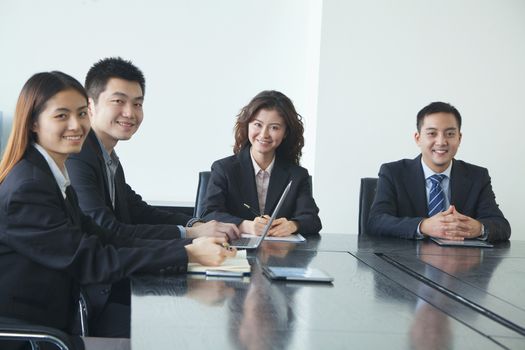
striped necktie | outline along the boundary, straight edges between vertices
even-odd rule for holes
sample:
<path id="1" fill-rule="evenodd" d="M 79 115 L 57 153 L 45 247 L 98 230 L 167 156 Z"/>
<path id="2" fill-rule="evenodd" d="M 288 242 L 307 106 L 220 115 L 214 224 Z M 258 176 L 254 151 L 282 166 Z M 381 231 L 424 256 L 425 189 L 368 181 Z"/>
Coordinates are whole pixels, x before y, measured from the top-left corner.
<path id="1" fill-rule="evenodd" d="M 443 190 L 441 186 L 441 183 L 446 176 L 442 174 L 435 174 L 429 177 L 431 181 L 431 187 L 429 195 L 428 212 L 429 218 L 440 212 L 445 210 L 445 199 Z"/>

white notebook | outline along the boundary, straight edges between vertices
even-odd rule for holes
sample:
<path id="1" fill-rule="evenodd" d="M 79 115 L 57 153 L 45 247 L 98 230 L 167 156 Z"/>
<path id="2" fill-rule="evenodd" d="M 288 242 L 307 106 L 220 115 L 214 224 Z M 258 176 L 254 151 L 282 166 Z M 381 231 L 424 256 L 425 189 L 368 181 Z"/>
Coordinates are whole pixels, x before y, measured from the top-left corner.
<path id="1" fill-rule="evenodd" d="M 224 271 L 224 275 L 229 275 L 225 272 L 232 272 L 236 274 L 249 274 L 251 270 L 250 264 L 247 259 L 246 250 L 238 250 L 235 257 L 228 258 L 224 261 L 222 265 L 218 266 L 205 266 L 198 263 L 188 263 L 188 273 L 201 273 L 210 275 L 212 271 L 217 271 L 216 275 Z"/>
<path id="2" fill-rule="evenodd" d="M 290 242 L 299 243 L 304 242 L 307 240 L 299 233 L 295 234 L 293 234 L 289 236 L 281 237 L 266 236 L 264 240 L 267 241 L 275 241 Z M 243 237 L 249 238 L 256 237 L 258 236 L 250 234 L 244 233 L 243 232 L 242 237 Z"/>

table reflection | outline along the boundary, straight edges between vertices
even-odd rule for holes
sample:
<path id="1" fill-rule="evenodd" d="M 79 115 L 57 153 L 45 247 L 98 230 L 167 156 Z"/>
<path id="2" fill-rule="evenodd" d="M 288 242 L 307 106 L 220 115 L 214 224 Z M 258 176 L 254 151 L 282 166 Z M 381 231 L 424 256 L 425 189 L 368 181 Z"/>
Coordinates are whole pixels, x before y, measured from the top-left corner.
<path id="1" fill-rule="evenodd" d="M 231 299 L 235 294 L 235 288 L 231 285 L 233 281 L 215 280 L 207 280 L 199 278 L 190 278 L 187 279 L 188 289 L 187 296 L 192 299 L 206 305 L 213 306 L 219 306 L 223 305 L 226 299 Z"/>
<path id="2" fill-rule="evenodd" d="M 451 318 L 433 305 L 446 305 L 450 298 L 445 294 L 425 285 L 419 293 L 421 297 L 416 304 L 414 318 L 409 332 L 412 349 L 447 349 L 452 348 L 454 333 L 451 324 Z M 449 276 L 460 278 L 481 265 L 483 256 L 483 248 L 465 247 L 444 247 L 428 242 L 422 242 L 419 248 L 418 258 L 427 265 L 425 269 L 425 277 L 446 289 L 450 288 L 456 280 Z"/>
<path id="3" fill-rule="evenodd" d="M 282 349 L 287 348 L 294 334 L 294 316 L 295 294 L 302 286 L 282 283 L 273 283 L 262 274 L 260 266 L 264 265 L 281 266 L 288 266 L 292 263 L 289 257 L 296 248 L 298 244 L 286 242 L 274 242 L 266 241 L 260 247 L 255 258 L 257 263 L 252 264 L 252 278 L 247 290 L 242 294 L 239 289 L 231 303 L 232 308 L 239 307 L 240 309 L 230 313 L 231 317 L 230 333 L 232 344 L 239 349 L 261 350 L 266 349 Z M 301 252 L 302 259 L 293 259 L 299 261 L 302 266 L 308 265 L 315 252 Z"/>
<path id="4" fill-rule="evenodd" d="M 347 253 L 338 249 L 348 246 L 340 237 L 324 237 L 304 244 L 264 242 L 257 252 L 250 252 L 247 257 L 252 267 L 252 275 L 246 278 L 212 278 L 199 275 L 141 277 L 133 279 L 132 320 L 132 345 L 134 349 L 314 349 L 350 348 L 433 349 L 448 348 L 469 349 L 490 348 L 503 344 L 511 348 L 525 340 L 505 326 L 457 300 L 454 295 L 441 293 L 441 287 L 490 309 L 519 320 L 520 314 L 512 306 L 488 294 L 482 286 L 489 281 L 498 256 L 491 251 L 481 251 L 477 248 L 444 249 L 429 242 L 376 242 L 380 249 L 376 252 L 370 240 L 357 252 Z M 328 285 L 271 281 L 260 273 L 263 265 L 322 268 L 335 277 L 335 283 Z M 354 236 L 352 241 L 361 245 L 362 241 Z M 481 281 L 477 283 L 470 282 L 480 277 Z"/>
<path id="5" fill-rule="evenodd" d="M 247 290 L 237 289 L 235 294 L 230 304 L 230 337 L 232 345 L 239 349 L 257 350 L 275 348 L 285 348 L 293 334 L 293 308 L 294 300 L 293 293 L 282 288 L 271 288 L 270 283 L 258 270 L 253 276 Z"/>

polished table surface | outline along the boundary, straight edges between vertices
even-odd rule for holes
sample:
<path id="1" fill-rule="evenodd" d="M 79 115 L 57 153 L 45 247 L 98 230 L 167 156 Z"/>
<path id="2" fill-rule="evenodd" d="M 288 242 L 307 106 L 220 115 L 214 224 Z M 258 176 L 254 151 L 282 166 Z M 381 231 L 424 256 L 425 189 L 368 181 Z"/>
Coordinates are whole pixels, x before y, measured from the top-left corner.
<path id="1" fill-rule="evenodd" d="M 494 248 L 443 248 L 431 242 L 328 234 L 308 238 L 306 243 L 299 244 L 265 242 L 256 253 L 248 254 L 253 273 L 248 278 L 212 279 L 197 275 L 163 277 L 139 276 L 132 280 L 132 349 L 342 349 L 348 348 L 431 349 L 479 349 L 508 348 L 525 349 L 525 302 L 523 297 L 525 290 L 525 241 L 515 241 L 498 245 Z M 333 284 L 298 283 L 270 281 L 261 272 L 260 265 L 315 267 L 323 269 L 335 278 Z"/>

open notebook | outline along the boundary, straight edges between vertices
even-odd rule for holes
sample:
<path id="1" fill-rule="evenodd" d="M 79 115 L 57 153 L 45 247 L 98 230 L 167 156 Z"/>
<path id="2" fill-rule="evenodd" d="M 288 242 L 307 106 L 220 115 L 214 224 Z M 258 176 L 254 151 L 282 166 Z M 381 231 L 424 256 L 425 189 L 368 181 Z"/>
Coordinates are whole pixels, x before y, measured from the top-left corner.
<path id="1" fill-rule="evenodd" d="M 250 264 L 247 259 L 247 250 L 238 250 L 235 257 L 228 258 L 224 261 L 222 265 L 218 266 L 205 266 L 198 263 L 188 263 L 188 273 L 200 273 L 210 275 L 216 275 L 233 276 L 249 274 L 251 270 Z"/>

